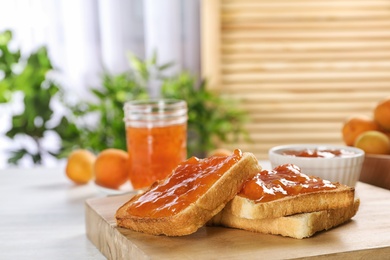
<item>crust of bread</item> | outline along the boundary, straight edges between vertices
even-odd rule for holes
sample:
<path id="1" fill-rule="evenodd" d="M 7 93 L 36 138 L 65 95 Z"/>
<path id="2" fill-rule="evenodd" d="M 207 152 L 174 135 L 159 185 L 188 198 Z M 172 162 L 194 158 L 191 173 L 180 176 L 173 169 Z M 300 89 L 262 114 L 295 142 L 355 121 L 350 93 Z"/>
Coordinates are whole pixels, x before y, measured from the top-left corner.
<path id="1" fill-rule="evenodd" d="M 237 193 L 241 188 L 245 180 L 253 176 L 261 170 L 261 168 L 255 156 L 250 153 L 243 153 L 242 158 L 220 177 L 220 179 L 206 192 L 193 203 L 183 210 L 174 215 L 167 217 L 156 218 L 140 217 L 130 215 L 127 210 L 130 205 L 141 195 L 137 195 L 131 199 L 118 209 L 115 216 L 117 221 L 117 226 L 127 228 L 136 231 L 156 235 L 179 236 L 187 235 L 195 232 L 215 215 L 221 211 L 225 206 Z"/>
<path id="2" fill-rule="evenodd" d="M 279 199 L 273 201 L 256 203 L 252 200 L 243 197 L 238 195 L 234 197 L 234 199 L 227 204 L 224 210 L 240 218 L 254 219 L 275 218 L 301 213 L 340 208 L 350 206 L 354 201 L 355 189 L 351 187 L 338 183 L 334 183 L 337 187 L 332 190 L 326 190 L 289 196 Z"/>
<path id="3" fill-rule="evenodd" d="M 226 211 L 222 211 L 206 224 L 211 225 L 221 225 L 227 227 L 242 229 L 254 232 L 258 232 L 268 234 L 280 235 L 294 238 L 301 239 L 313 236 L 317 232 L 330 229 L 339 225 L 347 221 L 353 217 L 358 210 L 360 203 L 360 199 L 355 199 L 354 203 L 344 207 L 334 209 L 318 211 L 307 213 L 302 213 L 284 217 L 261 219 L 247 219 L 238 217 Z"/>

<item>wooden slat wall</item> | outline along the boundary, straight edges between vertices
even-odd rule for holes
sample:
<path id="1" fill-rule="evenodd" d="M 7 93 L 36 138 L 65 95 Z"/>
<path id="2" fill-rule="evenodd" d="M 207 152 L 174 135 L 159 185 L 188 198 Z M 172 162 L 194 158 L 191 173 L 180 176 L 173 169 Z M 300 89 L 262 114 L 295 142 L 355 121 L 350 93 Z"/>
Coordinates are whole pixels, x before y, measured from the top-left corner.
<path id="1" fill-rule="evenodd" d="M 291 143 L 325 143 L 342 144 L 341 135 L 342 123 L 346 117 L 355 114 L 372 115 L 372 110 L 378 100 L 390 95 L 390 0 L 203 0 L 202 5 L 203 24 L 202 29 L 202 44 L 203 52 L 202 61 L 203 75 L 211 80 L 210 86 L 241 100 L 241 107 L 249 112 L 251 121 L 247 125 L 252 141 L 231 145 L 255 153 L 259 159 L 266 159 L 269 148 L 276 145 Z"/>

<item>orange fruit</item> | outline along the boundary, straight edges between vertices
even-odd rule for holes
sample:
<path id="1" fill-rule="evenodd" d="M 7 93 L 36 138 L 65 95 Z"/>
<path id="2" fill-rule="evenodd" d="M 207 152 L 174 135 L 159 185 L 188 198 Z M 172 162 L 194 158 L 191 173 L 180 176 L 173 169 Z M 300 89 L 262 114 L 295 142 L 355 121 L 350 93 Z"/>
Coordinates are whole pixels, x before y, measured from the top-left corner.
<path id="1" fill-rule="evenodd" d="M 374 118 L 375 120 L 384 130 L 389 131 L 390 131 L 390 97 L 388 97 L 388 98 L 378 103 L 374 110 Z"/>
<path id="2" fill-rule="evenodd" d="M 233 152 L 229 150 L 222 148 L 217 148 L 219 149 L 212 150 L 209 154 L 209 156 L 228 156 L 233 154 Z"/>
<path id="3" fill-rule="evenodd" d="M 74 182 L 78 184 L 85 184 L 89 182 L 93 177 L 93 165 L 95 161 L 96 157 L 93 153 L 87 150 L 83 149 L 78 149 L 72 152 L 71 152 L 68 158 L 65 171 L 68 178 Z"/>
<path id="4" fill-rule="evenodd" d="M 101 186 L 113 189 L 117 189 L 127 181 L 128 181 L 128 166 L 129 158 L 128 153 L 122 150 L 113 148 L 109 148 L 99 153 L 97 157 L 94 165 L 95 179 L 95 183 Z"/>
<path id="5" fill-rule="evenodd" d="M 379 131 L 367 131 L 358 136 L 354 145 L 354 146 L 363 150 L 368 154 L 390 154 L 390 141 L 389 137 L 385 134 Z"/>
<path id="6" fill-rule="evenodd" d="M 371 118 L 367 116 L 360 115 L 358 116 L 353 116 L 349 118 L 347 118 L 343 125 L 342 129 L 342 133 L 343 141 L 344 141 L 346 145 L 353 146 L 357 137 L 364 132 L 372 130 L 379 130 L 379 125 Z"/>

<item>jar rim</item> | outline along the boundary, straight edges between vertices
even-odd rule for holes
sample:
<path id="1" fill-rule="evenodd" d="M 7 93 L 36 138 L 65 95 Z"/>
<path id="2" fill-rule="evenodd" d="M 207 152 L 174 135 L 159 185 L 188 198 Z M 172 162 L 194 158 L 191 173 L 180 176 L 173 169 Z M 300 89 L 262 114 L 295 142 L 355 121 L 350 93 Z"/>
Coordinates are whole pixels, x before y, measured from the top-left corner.
<path id="1" fill-rule="evenodd" d="M 162 126 L 167 125 L 180 124 L 184 123 L 188 120 L 187 111 L 187 105 L 186 101 L 182 100 L 174 99 L 148 99 L 144 100 L 135 100 L 126 102 L 124 106 L 125 114 L 124 120 L 127 126 L 135 126 L 139 127 L 144 126 Z"/>
<path id="2" fill-rule="evenodd" d="M 160 107 L 164 106 L 175 107 L 175 106 L 179 107 L 186 106 L 187 104 L 185 100 L 175 99 L 167 99 L 161 98 L 163 99 L 148 99 L 132 100 L 125 102 L 125 108 L 138 107 L 142 106 L 145 107 L 147 106 L 152 107 Z"/>

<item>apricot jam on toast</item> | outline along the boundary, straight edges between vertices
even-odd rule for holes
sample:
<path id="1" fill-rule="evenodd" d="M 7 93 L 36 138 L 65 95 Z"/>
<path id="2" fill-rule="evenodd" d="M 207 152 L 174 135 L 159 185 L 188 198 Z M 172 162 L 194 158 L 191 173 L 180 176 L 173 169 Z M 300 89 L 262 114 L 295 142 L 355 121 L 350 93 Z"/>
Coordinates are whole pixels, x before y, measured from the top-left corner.
<path id="1" fill-rule="evenodd" d="M 245 182 L 243 187 L 238 195 L 247 198 L 256 202 L 266 202 L 282 198 L 288 196 L 292 196 L 300 194 L 324 190 L 330 190 L 338 188 L 332 182 L 303 174 L 298 166 L 291 164 L 285 164 L 277 167 L 270 171 L 268 170 L 263 170 L 252 178 Z"/>

